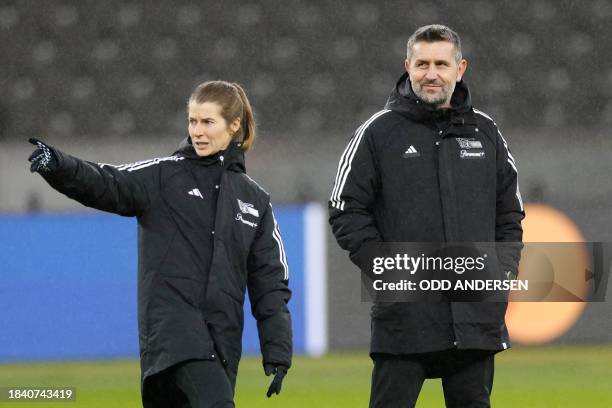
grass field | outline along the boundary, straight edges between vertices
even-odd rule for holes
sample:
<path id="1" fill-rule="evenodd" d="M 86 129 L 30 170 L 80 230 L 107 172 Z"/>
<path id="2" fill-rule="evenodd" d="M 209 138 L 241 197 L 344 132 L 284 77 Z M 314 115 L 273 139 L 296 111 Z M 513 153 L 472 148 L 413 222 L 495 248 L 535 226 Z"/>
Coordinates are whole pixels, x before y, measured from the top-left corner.
<path id="1" fill-rule="evenodd" d="M 599 346 L 566 346 L 531 348 L 517 348 L 498 354 L 492 400 L 493 407 L 612 407 L 612 345 Z M 363 353 L 335 354 L 318 359 L 296 357 L 293 366 L 285 380 L 282 393 L 269 399 L 264 396 L 270 379 L 264 376 L 258 358 L 246 358 L 242 361 L 238 378 L 236 401 L 237 407 L 297 407 L 320 408 L 367 407 L 371 364 L 367 354 Z M 76 388 L 77 401 L 72 403 L 0 403 L 0 406 L 23 407 L 140 407 L 139 370 L 137 361 L 103 361 L 99 362 L 83 362 L 0 365 L 0 387 L 15 386 L 71 386 Z M 416 407 L 442 407 L 443 403 L 440 380 L 427 380 Z"/>

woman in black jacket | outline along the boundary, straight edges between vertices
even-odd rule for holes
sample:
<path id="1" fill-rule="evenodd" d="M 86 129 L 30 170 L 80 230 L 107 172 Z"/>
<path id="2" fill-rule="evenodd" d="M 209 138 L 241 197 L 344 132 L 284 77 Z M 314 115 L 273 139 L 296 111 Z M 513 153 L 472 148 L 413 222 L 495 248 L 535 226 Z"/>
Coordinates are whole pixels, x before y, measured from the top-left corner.
<path id="1" fill-rule="evenodd" d="M 287 303 L 291 295 L 288 285 L 288 267 L 283 245 L 268 194 L 245 173 L 244 152 L 249 150 L 255 138 L 255 123 L 251 107 L 244 91 L 238 84 L 220 81 L 202 83 L 193 92 L 188 103 L 189 136 L 172 156 L 117 166 L 87 162 L 71 156 L 38 140 L 30 139 L 37 147 L 30 157 L 31 172 L 37 172 L 55 189 L 87 206 L 127 216 L 137 216 L 139 228 L 138 306 L 142 401 L 145 407 L 189 406 L 194 407 L 232 407 L 236 376 L 241 353 L 244 296 L 247 289 L 257 323 L 265 375 L 275 375 L 267 395 L 280 392 L 282 380 L 291 364 L 292 348 L 291 321 Z"/>

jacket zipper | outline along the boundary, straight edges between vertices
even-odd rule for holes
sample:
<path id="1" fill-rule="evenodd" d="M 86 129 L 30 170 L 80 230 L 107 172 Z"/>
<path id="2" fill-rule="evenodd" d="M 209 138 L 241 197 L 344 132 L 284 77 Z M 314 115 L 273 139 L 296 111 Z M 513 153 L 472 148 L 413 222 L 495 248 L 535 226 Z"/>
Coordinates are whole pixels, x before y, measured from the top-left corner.
<path id="1" fill-rule="evenodd" d="M 437 161 L 436 166 L 438 178 L 438 187 L 440 194 L 440 202 L 443 214 L 442 215 L 443 234 L 445 241 L 448 239 L 447 234 L 447 220 L 444 214 L 444 207 L 442 195 L 443 194 L 441 186 L 442 186 L 440 177 L 442 176 L 439 165 L 440 165 L 441 146 L 440 146 L 444 136 L 444 131 L 439 129 L 436 135 L 439 138 L 435 141 L 435 145 L 437 149 L 437 155 L 436 157 Z M 457 349 L 459 345 L 457 338 L 457 334 L 455 328 L 455 312 L 452 303 L 449 303 L 449 307 L 452 319 L 453 345 L 454 348 Z"/>
<path id="2" fill-rule="evenodd" d="M 447 231 L 446 220 L 444 216 L 444 205 L 442 195 L 442 183 L 441 178 L 440 163 L 441 147 L 440 145 L 443 138 L 443 130 L 439 129 L 436 133 L 436 139 L 435 143 L 436 149 L 436 168 L 438 185 L 438 189 L 440 197 L 440 207 L 442 212 L 441 216 L 442 220 L 443 235 L 446 240 L 447 235 Z"/>

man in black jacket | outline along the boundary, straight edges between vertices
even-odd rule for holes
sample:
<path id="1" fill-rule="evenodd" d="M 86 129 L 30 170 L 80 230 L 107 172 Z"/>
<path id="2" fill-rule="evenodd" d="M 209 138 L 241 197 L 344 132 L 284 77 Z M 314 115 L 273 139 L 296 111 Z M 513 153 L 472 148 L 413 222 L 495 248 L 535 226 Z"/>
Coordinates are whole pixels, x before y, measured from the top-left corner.
<path id="1" fill-rule="evenodd" d="M 506 142 L 490 117 L 472 107 L 467 86 L 462 80 L 468 64 L 462 57 L 459 37 L 454 31 L 442 25 L 430 25 L 418 29 L 408 40 L 404 74 L 392 92 L 384 109 L 376 113 L 357 130 L 341 157 L 329 205 L 331 227 L 339 245 L 350 253 L 351 258 L 357 265 L 365 242 L 521 242 L 524 212 L 518 185 L 516 166 Z M 493 379 L 493 355 L 511 346 L 504 320 L 507 303 L 448 302 L 428 303 L 375 303 L 372 308 L 371 355 L 374 361 L 370 407 L 409 407 L 415 404 L 425 378 L 442 378 L 446 404 L 450 407 L 488 407 Z M 504 271 L 515 276 L 518 266 L 519 250 L 500 251 L 499 259 Z"/>

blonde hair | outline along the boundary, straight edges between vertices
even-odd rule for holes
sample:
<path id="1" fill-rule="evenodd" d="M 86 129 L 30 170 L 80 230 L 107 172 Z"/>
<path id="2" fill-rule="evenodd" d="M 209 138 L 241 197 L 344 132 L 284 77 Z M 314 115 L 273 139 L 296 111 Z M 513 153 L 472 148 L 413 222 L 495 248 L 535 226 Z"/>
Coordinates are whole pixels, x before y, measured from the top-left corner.
<path id="1" fill-rule="evenodd" d="M 211 102 L 218 103 L 221 107 L 221 114 L 228 124 L 235 120 L 236 118 L 240 118 L 240 128 L 234 135 L 234 140 L 242 140 L 242 150 L 247 151 L 251 149 L 256 136 L 256 128 L 255 121 L 251 105 L 242 86 L 236 83 L 232 83 L 225 81 L 207 81 L 197 86 L 189 97 L 188 104 L 192 102 L 200 103 Z"/>

